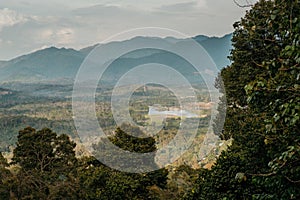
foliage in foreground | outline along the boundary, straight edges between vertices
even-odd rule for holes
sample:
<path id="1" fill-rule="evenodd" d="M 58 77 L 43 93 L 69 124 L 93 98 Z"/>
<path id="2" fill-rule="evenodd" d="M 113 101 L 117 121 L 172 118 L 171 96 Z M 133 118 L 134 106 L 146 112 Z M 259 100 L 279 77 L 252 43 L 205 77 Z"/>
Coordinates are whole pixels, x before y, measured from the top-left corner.
<path id="1" fill-rule="evenodd" d="M 64 134 L 58 135 L 51 130 L 46 128 L 38 131 L 30 127 L 19 132 L 17 145 L 14 151 L 10 170 L 6 169 L 9 165 L 1 153 L 0 155 L 0 175 L 1 179 L 0 186 L 0 195 L 1 199 L 121 199 L 157 199 L 158 195 L 153 188 L 160 191 L 166 187 L 168 171 L 164 169 L 149 173 L 141 174 L 126 173 L 114 170 L 102 164 L 93 157 L 88 157 L 76 158 L 74 149 L 76 145 L 68 136 Z M 117 133 L 112 139 L 123 147 L 128 147 L 145 151 L 147 147 L 149 151 L 155 149 L 155 144 L 150 138 L 150 143 L 140 142 L 133 144 L 128 140 L 122 141 L 124 138 L 129 139 L 121 129 L 117 129 Z"/>
<path id="2" fill-rule="evenodd" d="M 222 70 L 221 75 L 223 79 L 226 92 L 227 104 L 227 113 L 224 130 L 218 133 L 222 139 L 233 139 L 232 146 L 225 152 L 221 154 L 211 171 L 201 170 L 196 185 L 188 194 L 187 199 L 300 199 L 300 134 L 299 130 L 300 96 L 300 43 L 300 2 L 296 0 L 277 0 L 269 1 L 261 0 L 251 9 L 241 21 L 234 24 L 233 49 L 230 57 L 232 64 Z"/>

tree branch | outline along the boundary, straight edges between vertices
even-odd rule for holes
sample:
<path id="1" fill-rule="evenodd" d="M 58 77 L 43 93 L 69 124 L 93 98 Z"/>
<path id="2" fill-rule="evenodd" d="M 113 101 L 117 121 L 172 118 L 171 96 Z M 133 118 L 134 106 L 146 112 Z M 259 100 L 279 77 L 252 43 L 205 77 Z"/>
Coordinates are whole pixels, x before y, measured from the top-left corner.
<path id="1" fill-rule="evenodd" d="M 293 180 L 286 176 L 284 176 L 289 182 L 296 183 L 300 183 L 300 180 L 294 181 L 296 180 Z"/>
<path id="2" fill-rule="evenodd" d="M 239 7 L 244 8 L 251 7 L 254 5 L 250 3 L 248 2 L 250 1 L 246 0 L 246 2 L 248 4 L 243 5 L 239 3 L 235 0 L 232 1 Z"/>
<path id="3" fill-rule="evenodd" d="M 257 174 L 245 173 L 251 175 L 252 176 L 256 176 L 265 177 L 272 176 L 276 174 L 276 172 L 269 172 L 271 173 L 263 174 Z"/>

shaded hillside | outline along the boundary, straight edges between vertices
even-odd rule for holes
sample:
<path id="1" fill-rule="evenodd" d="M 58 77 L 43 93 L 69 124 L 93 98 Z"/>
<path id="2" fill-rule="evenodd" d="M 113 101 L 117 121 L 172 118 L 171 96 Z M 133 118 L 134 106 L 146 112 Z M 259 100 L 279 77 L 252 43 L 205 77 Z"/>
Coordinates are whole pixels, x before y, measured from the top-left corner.
<path id="1" fill-rule="evenodd" d="M 219 69 L 221 69 L 229 65 L 230 63 L 229 59 L 226 58 L 230 55 L 230 51 L 232 47 L 231 42 L 232 34 L 228 34 L 221 38 L 214 37 L 201 41 L 200 43 L 205 49 L 212 58 L 216 64 Z"/>
<path id="2" fill-rule="evenodd" d="M 51 81 L 63 83 L 74 79 L 78 70 L 84 59 L 97 45 L 87 47 L 78 51 L 73 49 L 60 48 L 53 47 L 37 51 L 33 53 L 15 58 L 9 61 L 0 61 L 0 82 L 47 82 Z M 230 40 L 233 34 L 229 34 L 221 38 L 204 36 L 200 35 L 193 38 L 204 47 L 220 69 L 230 64 L 227 58 L 230 52 L 231 44 Z M 188 70 L 183 73 L 189 73 L 189 68 L 179 60 L 170 56 L 170 54 L 156 50 L 143 50 L 128 54 L 122 58 L 122 65 L 118 64 L 119 68 L 115 68 L 114 74 L 120 71 L 120 67 L 128 68 L 132 63 L 131 59 L 135 59 L 135 64 L 141 63 L 145 64 L 153 59 L 162 61 L 166 64 L 170 65 L 175 68 L 178 67 Z M 116 49 L 126 49 L 127 46 L 137 47 L 146 42 L 147 43 L 158 44 L 163 47 L 172 47 L 176 45 L 181 44 L 187 41 L 186 39 L 178 39 L 170 37 L 165 38 L 145 37 L 136 37 L 129 40 L 117 42 L 111 42 L 103 45 L 107 55 L 102 64 L 114 59 L 113 56 Z M 90 73 L 94 73 L 94 68 Z"/>
<path id="3" fill-rule="evenodd" d="M 27 82 L 49 80 L 61 78 L 73 78 L 85 57 L 82 53 L 72 49 L 68 49 L 62 48 L 60 49 L 53 47 L 45 49 L 33 53 L 16 58 L 5 63 L 0 69 L 0 81 L 16 81 Z"/>

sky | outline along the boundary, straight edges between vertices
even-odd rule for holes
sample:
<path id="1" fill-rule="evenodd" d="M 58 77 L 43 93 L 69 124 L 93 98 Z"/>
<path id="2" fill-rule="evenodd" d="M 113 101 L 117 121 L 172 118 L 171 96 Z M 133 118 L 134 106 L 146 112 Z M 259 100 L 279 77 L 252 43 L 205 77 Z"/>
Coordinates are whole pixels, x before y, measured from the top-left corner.
<path id="1" fill-rule="evenodd" d="M 146 27 L 158 27 L 176 30 L 188 36 L 204 35 L 211 36 L 222 36 L 233 31 L 232 24 L 240 19 L 245 13 L 246 9 L 239 7 L 231 0 L 121 0 L 53 0 L 49 1 L 39 0 L 0 0 L 0 60 L 8 60 L 18 56 L 51 46 L 71 48 L 79 49 L 99 43 L 111 36 L 132 29 Z M 238 0 L 242 5 L 244 0 Z"/>

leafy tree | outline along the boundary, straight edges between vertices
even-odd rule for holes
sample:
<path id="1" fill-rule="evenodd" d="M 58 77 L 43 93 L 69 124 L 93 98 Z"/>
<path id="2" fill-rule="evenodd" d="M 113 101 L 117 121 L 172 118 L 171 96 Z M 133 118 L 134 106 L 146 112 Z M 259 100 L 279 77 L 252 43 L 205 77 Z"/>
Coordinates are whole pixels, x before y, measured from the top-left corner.
<path id="1" fill-rule="evenodd" d="M 1 152 L 0 153 L 0 199 L 9 199 L 10 195 L 9 191 L 9 185 L 7 181 L 8 181 L 11 176 L 11 174 L 9 170 L 5 168 L 9 166 L 6 159 L 3 156 Z"/>
<path id="2" fill-rule="evenodd" d="M 142 132 L 138 127 L 134 127 L 128 124 L 123 124 L 122 126 L 117 128 L 114 136 L 110 138 L 110 139 L 114 145 L 116 145 L 125 150 L 133 152 L 142 153 L 155 152 L 156 150 L 156 142 L 154 138 L 152 137 L 145 137 L 145 133 Z M 168 172 L 165 168 L 158 170 L 144 174 L 143 173 L 144 185 L 148 186 L 152 185 L 156 185 L 162 188 L 166 187 L 167 180 L 167 176 Z M 147 161 L 143 160 L 139 167 L 146 167 L 150 163 L 154 163 L 155 165 L 155 158 L 150 156 L 149 161 Z M 134 131 L 134 135 L 136 136 L 128 135 L 133 133 Z"/>
<path id="3" fill-rule="evenodd" d="M 82 199 L 153 199 L 157 199 L 157 194 L 151 191 L 151 187 L 155 186 L 162 189 L 166 187 L 168 171 L 165 169 L 161 169 L 153 172 L 145 173 L 131 173 L 121 172 L 110 168 L 104 165 L 92 157 L 90 158 L 83 158 L 80 162 L 79 172 L 78 173 L 80 177 L 82 192 Z M 125 150 L 137 152 L 141 153 L 154 151 L 156 150 L 154 138 L 142 138 L 134 137 L 128 134 L 134 132 L 138 135 L 140 134 L 144 134 L 140 129 L 129 125 L 124 125 L 121 127 L 117 128 L 114 135 L 109 138 L 116 145 Z M 101 156 L 102 153 L 109 154 L 109 157 L 117 162 L 121 158 L 115 157 L 113 152 L 100 151 L 101 149 L 101 143 L 99 145 L 94 147 L 96 150 L 96 157 Z M 123 166 L 127 168 L 132 166 Z M 154 158 L 148 158 L 153 160 L 154 163 Z M 97 149 L 100 149 L 98 152 Z"/>
<path id="4" fill-rule="evenodd" d="M 187 199 L 300 199 L 300 138 L 299 133 L 300 93 L 299 88 L 300 70 L 299 66 L 300 60 L 300 23 L 299 19 L 300 9 L 300 2 L 296 0 L 261 0 L 248 11 L 243 19 L 233 25 L 235 29 L 232 41 L 234 48 L 231 53 L 232 64 L 221 71 L 221 75 L 223 79 L 226 92 L 227 106 L 227 114 L 224 129 L 220 135 L 222 139 L 233 138 L 233 142 L 227 151 L 221 154 L 212 170 L 202 170 L 195 187 L 188 195 Z"/>
<path id="5" fill-rule="evenodd" d="M 36 170 L 42 172 L 60 171 L 64 169 L 58 168 L 58 166 L 64 166 L 64 168 L 68 168 L 75 164 L 76 159 L 74 149 L 76 145 L 75 143 L 70 141 L 68 136 L 63 134 L 58 136 L 57 134 L 46 128 L 38 131 L 30 127 L 23 129 L 19 132 L 17 146 L 14 150 L 13 162 L 18 164 L 25 170 Z"/>
<path id="6" fill-rule="evenodd" d="M 80 178 L 81 188 L 80 199 L 101 199 L 105 200 L 116 199 L 148 199 L 149 193 L 146 187 L 143 183 L 139 175 L 125 173 L 114 170 L 102 164 L 94 158 L 85 158 L 81 161 L 81 165 L 78 169 L 78 173 Z"/>
<path id="7" fill-rule="evenodd" d="M 172 172 L 169 174 L 168 189 L 171 196 L 168 198 L 173 199 L 183 199 L 183 198 L 189 190 L 193 188 L 193 184 L 194 184 L 198 177 L 199 171 L 199 169 L 194 169 L 189 166 L 185 165 L 180 166 L 172 169 Z M 167 191 L 165 195 L 169 194 L 167 193 Z"/>
<path id="8" fill-rule="evenodd" d="M 14 186 L 13 191 L 18 199 L 53 199 L 76 196 L 76 181 L 74 181 L 74 174 L 76 167 L 76 161 L 74 149 L 76 144 L 70 140 L 68 136 L 63 134 L 59 135 L 46 128 L 38 131 L 30 127 L 29 127 L 19 132 L 17 145 L 13 152 L 14 154 L 12 159 L 14 164 L 18 164 L 20 168 L 14 180 Z"/>
<path id="9" fill-rule="evenodd" d="M 4 168 L 9 166 L 6 159 L 4 158 L 1 152 L 0 153 L 0 168 Z"/>

